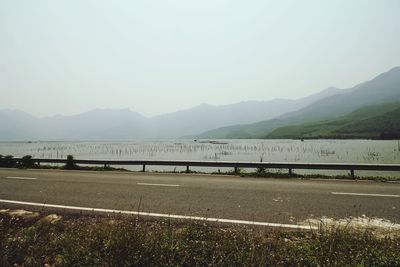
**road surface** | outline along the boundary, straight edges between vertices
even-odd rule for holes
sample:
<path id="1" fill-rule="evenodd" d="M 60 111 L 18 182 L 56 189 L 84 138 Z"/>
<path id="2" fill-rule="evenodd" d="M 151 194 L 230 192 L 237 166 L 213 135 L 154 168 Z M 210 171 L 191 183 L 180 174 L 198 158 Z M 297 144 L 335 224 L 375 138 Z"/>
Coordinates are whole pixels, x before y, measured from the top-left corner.
<path id="1" fill-rule="evenodd" d="M 334 218 L 356 217 L 360 216 L 375 217 L 389 220 L 395 223 L 400 223 L 400 184 L 364 181 L 317 180 L 248 178 L 232 176 L 177 174 L 77 171 L 0 169 L 0 207 L 16 206 L 9 201 L 22 201 L 17 206 L 27 206 L 31 203 L 42 203 L 67 206 L 117 210 L 150 212 L 159 214 L 197 216 L 213 218 L 286 224 L 296 224 L 310 218 L 319 218 L 323 216 Z"/>

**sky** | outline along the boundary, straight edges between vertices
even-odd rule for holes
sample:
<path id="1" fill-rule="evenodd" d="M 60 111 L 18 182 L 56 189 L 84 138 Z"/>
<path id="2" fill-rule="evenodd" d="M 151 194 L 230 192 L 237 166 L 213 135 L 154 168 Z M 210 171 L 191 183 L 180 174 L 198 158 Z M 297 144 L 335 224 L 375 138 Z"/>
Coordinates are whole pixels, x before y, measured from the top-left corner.
<path id="1" fill-rule="evenodd" d="M 0 108 L 20 109 L 37 116 L 66 115 L 76 114 L 96 108 L 128 108 L 148 116 L 189 108 L 204 103 L 220 105 L 249 100 L 268 100 L 276 98 L 288 98 L 293 99 L 312 94 L 331 86 L 348 88 L 367 80 L 400 64 L 400 0 L 275 0 L 240 0 L 137 0 L 133 1 L 79 0 L 0 0 Z"/>

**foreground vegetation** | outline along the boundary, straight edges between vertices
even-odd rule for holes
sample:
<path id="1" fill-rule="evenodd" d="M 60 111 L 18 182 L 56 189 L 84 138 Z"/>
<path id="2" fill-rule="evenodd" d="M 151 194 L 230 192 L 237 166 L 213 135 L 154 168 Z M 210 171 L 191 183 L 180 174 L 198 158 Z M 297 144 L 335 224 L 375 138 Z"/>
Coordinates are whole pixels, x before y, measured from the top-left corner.
<path id="1" fill-rule="evenodd" d="M 345 227 L 334 227 L 322 226 L 318 229 L 309 232 L 280 230 L 274 229 L 231 226 L 191 221 L 155 221 L 145 220 L 138 217 L 126 217 L 115 215 L 111 217 L 85 216 L 76 217 L 72 215 L 59 216 L 33 213 L 25 213 L 25 216 L 2 212 L 0 216 L 0 266 L 7 266 L 87 266 L 254 266 L 400 266 L 400 232 L 377 236 L 370 230 L 363 230 Z"/>
<path id="2" fill-rule="evenodd" d="M 15 161 L 13 156 L 9 155 L 5 156 L 0 155 L 0 167 L 12 168 L 29 169 L 27 168 L 34 169 L 53 169 L 76 170 L 81 170 L 104 171 L 128 171 L 127 169 L 121 168 L 116 168 L 108 166 L 101 167 L 97 166 L 80 166 L 75 164 L 73 155 L 68 155 L 66 164 L 62 166 L 46 165 L 39 165 L 35 163 L 31 155 L 27 155 L 23 157 L 21 161 Z"/>

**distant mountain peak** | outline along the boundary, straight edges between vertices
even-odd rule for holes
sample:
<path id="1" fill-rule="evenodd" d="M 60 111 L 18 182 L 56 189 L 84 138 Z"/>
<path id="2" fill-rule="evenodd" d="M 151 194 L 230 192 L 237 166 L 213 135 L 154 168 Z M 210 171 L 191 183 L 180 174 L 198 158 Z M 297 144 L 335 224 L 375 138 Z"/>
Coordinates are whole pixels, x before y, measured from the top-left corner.
<path id="1" fill-rule="evenodd" d="M 5 114 L 16 115 L 28 117 L 32 118 L 36 118 L 36 117 L 24 111 L 17 109 L 0 109 L 0 113 Z"/>
<path id="2" fill-rule="evenodd" d="M 322 89 L 322 93 L 324 91 L 334 91 L 343 90 L 334 86 L 331 86 L 323 90 Z"/>
<path id="3" fill-rule="evenodd" d="M 396 72 L 400 71 L 400 66 L 396 66 L 394 67 L 387 72 L 390 72 L 395 71 Z"/>
<path id="4" fill-rule="evenodd" d="M 103 111 L 101 112 L 105 111 L 107 112 L 112 111 L 110 112 L 119 111 L 132 112 L 130 108 L 129 107 L 126 107 L 122 108 L 96 108 L 90 111 Z"/>
<path id="5" fill-rule="evenodd" d="M 206 103 L 202 103 L 198 105 L 195 107 L 201 108 L 205 108 L 212 107 L 214 106 Z"/>

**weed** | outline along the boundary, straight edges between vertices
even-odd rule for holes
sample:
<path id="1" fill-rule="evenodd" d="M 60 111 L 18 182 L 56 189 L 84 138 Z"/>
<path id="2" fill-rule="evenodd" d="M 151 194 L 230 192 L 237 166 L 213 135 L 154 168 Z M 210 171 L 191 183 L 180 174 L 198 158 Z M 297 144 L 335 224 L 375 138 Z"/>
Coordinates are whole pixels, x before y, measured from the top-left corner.
<path id="1" fill-rule="evenodd" d="M 46 264 L 53 264 L 57 266 L 266 266 L 400 266 L 400 237 L 399 233 L 377 238 L 370 230 L 359 230 L 354 228 L 322 225 L 316 230 L 309 232 L 280 230 L 265 228 L 244 227 L 215 224 L 195 221 L 145 220 L 136 217 L 117 215 L 106 217 L 64 215 L 62 220 L 52 223 L 41 220 L 43 215 L 28 221 L 1 213 L 0 218 L 0 266 L 20 265 L 29 266 L 42 266 Z"/>

